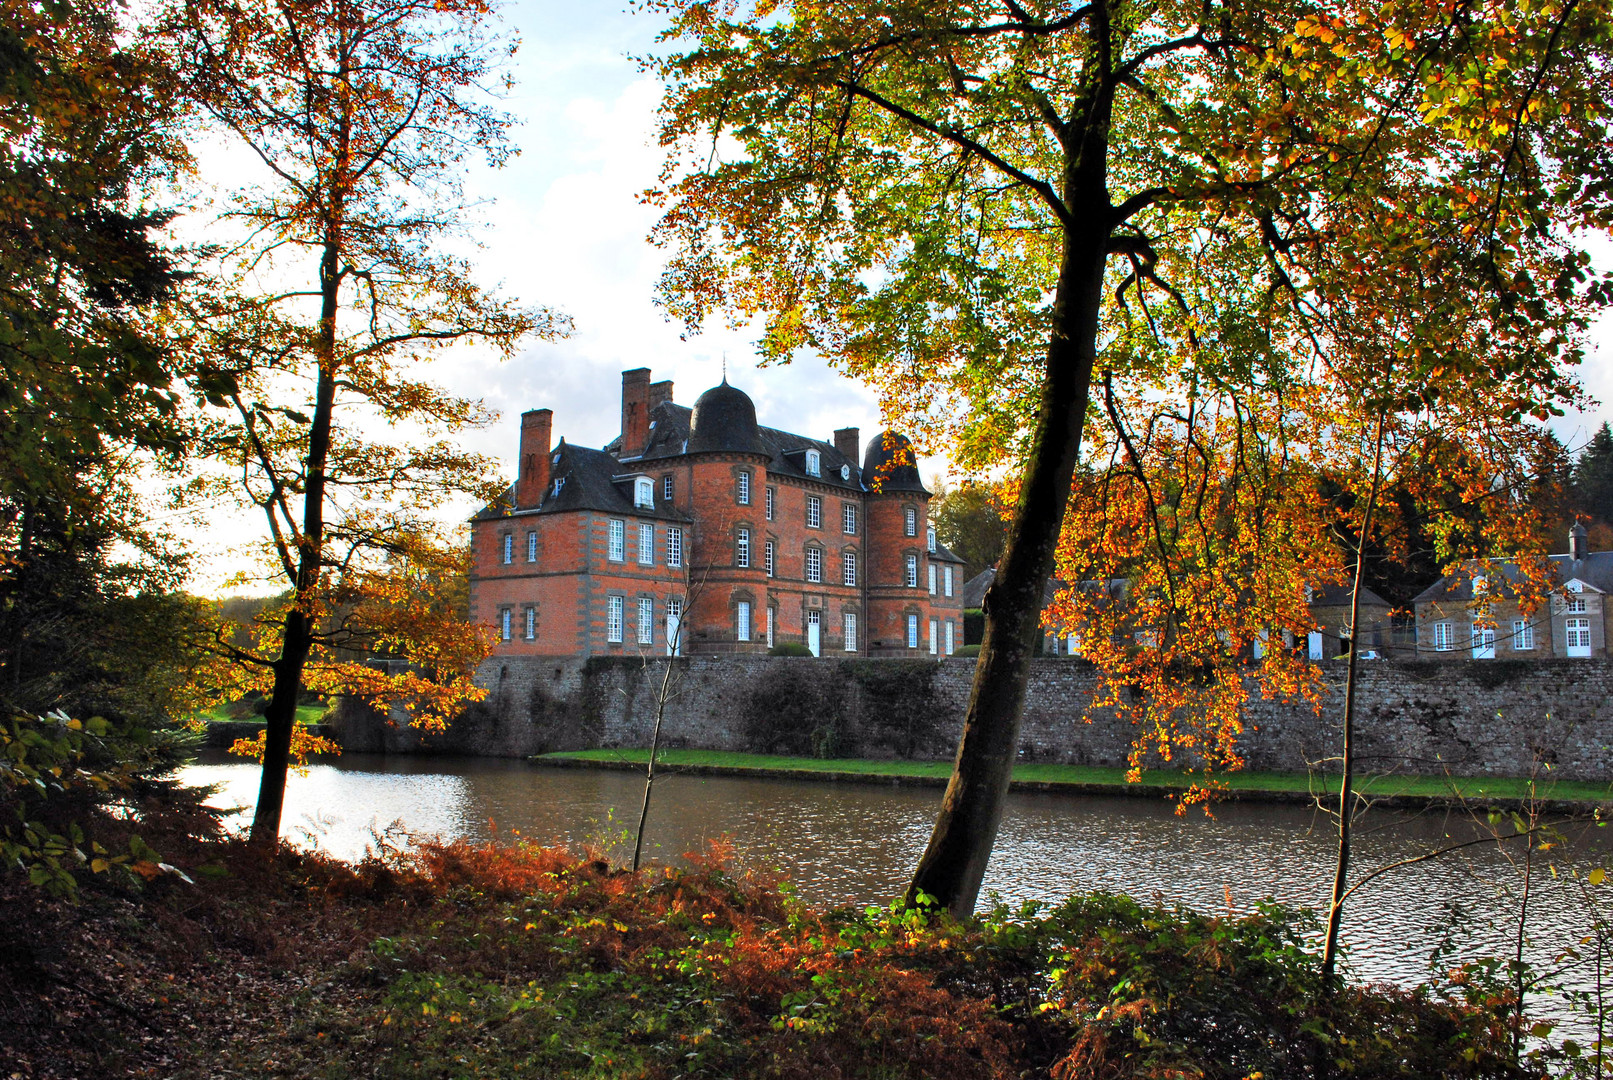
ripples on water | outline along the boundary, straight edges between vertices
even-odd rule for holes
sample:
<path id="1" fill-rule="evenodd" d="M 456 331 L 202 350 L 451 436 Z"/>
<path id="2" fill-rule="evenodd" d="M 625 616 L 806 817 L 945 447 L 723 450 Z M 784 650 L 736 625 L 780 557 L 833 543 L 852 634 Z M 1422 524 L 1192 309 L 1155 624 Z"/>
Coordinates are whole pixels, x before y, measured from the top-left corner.
<path id="1" fill-rule="evenodd" d="M 1223 804 L 1212 820 L 1195 811 L 1179 819 L 1164 799 L 1012 794 L 985 885 L 1008 901 L 1055 901 L 1077 891 L 1104 889 L 1210 910 L 1245 909 L 1265 897 L 1320 909 L 1328 897 L 1336 842 L 1327 820 L 1299 807 L 1258 804 Z M 289 778 L 283 834 L 348 858 L 360 855 L 377 831 L 396 823 L 417 834 L 483 838 L 512 831 L 539 842 L 610 842 L 636 820 L 643 778 L 633 773 L 541 768 L 518 762 L 348 755 Z M 658 776 L 647 836 L 651 857 L 666 860 L 727 834 L 746 865 L 782 869 L 806 899 L 820 904 L 883 903 L 901 891 L 929 836 L 940 789 L 690 776 L 673 772 Z M 1510 954 L 1520 870 L 1492 845 L 1483 845 L 1389 875 L 1358 892 L 1346 910 L 1345 936 L 1356 977 L 1410 982 L 1425 978 L 1428 955 L 1441 936 L 1435 926 L 1454 903 L 1466 909 L 1472 923 L 1459 951 L 1466 956 Z M 1588 915 L 1568 871 L 1606 864 L 1609 843 L 1605 833 L 1580 826 L 1565 850 L 1552 853 L 1558 877 L 1538 867 L 1530 909 L 1531 957 L 1541 964 L 1588 929 Z M 1420 815 L 1373 813 L 1359 826 L 1353 865 L 1364 871 L 1476 833 L 1464 818 L 1439 812 Z M 218 785 L 215 805 L 249 807 L 256 798 L 258 766 L 211 755 L 186 770 L 191 783 Z"/>

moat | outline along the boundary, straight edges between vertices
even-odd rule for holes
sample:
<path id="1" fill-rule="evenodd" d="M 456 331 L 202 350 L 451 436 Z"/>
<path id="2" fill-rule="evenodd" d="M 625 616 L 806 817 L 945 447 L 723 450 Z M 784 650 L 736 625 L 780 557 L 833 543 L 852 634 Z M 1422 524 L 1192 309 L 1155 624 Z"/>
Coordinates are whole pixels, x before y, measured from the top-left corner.
<path id="1" fill-rule="evenodd" d="M 1210 820 L 1196 810 L 1178 818 L 1165 800 L 1012 794 L 985 886 L 1009 902 L 1058 899 L 1078 890 L 1105 889 L 1212 910 L 1247 907 L 1266 897 L 1319 908 L 1327 895 L 1335 843 L 1326 818 L 1293 805 L 1224 804 Z M 344 857 L 356 856 L 394 823 L 415 833 L 480 838 L 519 835 L 540 842 L 620 844 L 623 832 L 636 820 L 643 780 L 631 773 L 547 768 L 498 759 L 347 755 L 290 777 L 284 835 Z M 883 903 L 899 892 L 927 837 L 940 796 L 938 789 L 687 776 L 674 773 L 659 778 L 646 840 L 651 859 L 671 860 L 715 837 L 731 837 L 742 865 L 780 869 L 814 904 Z M 1505 955 L 1516 927 L 1520 856 L 1487 843 L 1387 875 L 1358 892 L 1347 912 L 1345 933 L 1356 978 L 1411 982 L 1425 977 L 1429 955 L 1455 918 L 1459 956 Z M 1582 821 L 1563 828 L 1567 843 L 1537 861 L 1529 911 L 1530 955 L 1541 964 L 1588 929 L 1586 908 L 1571 872 L 1606 865 L 1613 851 L 1607 832 Z M 1483 833 L 1463 815 L 1439 810 L 1422 814 L 1374 813 L 1359 825 L 1355 864 L 1364 871 Z M 248 808 L 257 796 L 257 766 L 210 752 L 185 772 L 190 782 L 218 785 L 215 805 Z"/>

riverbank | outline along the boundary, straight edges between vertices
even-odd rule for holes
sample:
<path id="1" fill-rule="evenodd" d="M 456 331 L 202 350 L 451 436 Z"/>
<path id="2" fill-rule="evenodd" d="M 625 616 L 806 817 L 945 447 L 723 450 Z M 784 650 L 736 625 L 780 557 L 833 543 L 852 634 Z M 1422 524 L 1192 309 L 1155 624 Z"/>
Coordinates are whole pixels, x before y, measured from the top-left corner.
<path id="1" fill-rule="evenodd" d="M 1356 790 L 1383 808 L 1463 807 L 1474 809 L 1519 809 L 1532 801 L 1542 812 L 1584 814 L 1613 804 L 1613 785 L 1557 780 L 1548 774 L 1540 780 L 1489 777 L 1411 776 L 1369 776 L 1356 781 Z M 847 783 L 944 787 L 952 771 L 952 761 L 899 761 L 864 759 L 822 759 L 700 750 L 671 749 L 658 754 L 660 768 L 692 775 L 753 777 Z M 1015 766 L 1011 790 L 1162 799 L 1178 795 L 1189 789 L 1194 779 L 1182 773 L 1144 772 L 1137 783 L 1127 783 L 1124 769 L 1026 762 Z M 1324 774 L 1272 772 L 1238 772 L 1219 776 L 1221 798 L 1238 801 L 1309 804 L 1319 797 L 1337 799 L 1337 777 Z M 539 755 L 530 759 L 539 766 L 643 771 L 649 759 L 647 749 L 601 749 Z"/>
<path id="2" fill-rule="evenodd" d="M 889 909 L 815 911 L 769 877 L 751 877 L 720 848 L 633 875 L 585 853 L 535 845 L 426 842 L 354 864 L 290 850 L 268 860 L 236 841 L 199 843 L 151 834 L 187 876 L 86 878 L 80 904 L 48 899 L 17 875 L 0 875 L 0 916 L 11 929 L 0 973 L 0 1054 L 9 1075 L 25 1077 L 380 1077 L 413 1080 L 443 1077 L 673 1080 L 684 1077 L 1006 1080 L 1051 1075 L 1074 1080 L 1303 1075 L 1322 1045 L 1349 1076 L 1513 1076 L 1510 1005 L 1479 968 L 1424 991 L 1349 985 L 1320 1003 L 1304 918 L 1270 905 L 1244 915 L 1206 916 L 1101 893 L 1079 896 L 1049 910 L 998 911 L 968 926 Z"/>

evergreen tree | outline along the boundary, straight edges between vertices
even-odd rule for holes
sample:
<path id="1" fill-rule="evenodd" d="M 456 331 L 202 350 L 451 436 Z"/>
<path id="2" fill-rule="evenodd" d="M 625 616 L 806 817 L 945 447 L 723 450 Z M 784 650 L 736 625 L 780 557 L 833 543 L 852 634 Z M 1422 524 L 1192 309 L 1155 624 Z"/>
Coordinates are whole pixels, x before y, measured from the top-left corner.
<path id="1" fill-rule="evenodd" d="M 1576 460 L 1573 472 L 1573 481 L 1576 509 L 1600 522 L 1613 523 L 1613 428 L 1605 421 Z"/>

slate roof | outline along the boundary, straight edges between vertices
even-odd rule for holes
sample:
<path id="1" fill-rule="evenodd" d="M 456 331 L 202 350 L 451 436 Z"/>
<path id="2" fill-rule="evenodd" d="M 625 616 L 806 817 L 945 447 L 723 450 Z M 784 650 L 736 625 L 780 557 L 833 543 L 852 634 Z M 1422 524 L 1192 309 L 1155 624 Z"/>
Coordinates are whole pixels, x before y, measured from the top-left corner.
<path id="1" fill-rule="evenodd" d="M 994 567 L 982 571 L 963 585 L 961 592 L 964 608 L 969 609 L 982 607 L 985 594 L 995 578 L 996 571 Z M 1080 583 L 1084 590 L 1105 589 L 1112 601 L 1123 598 L 1130 585 L 1126 579 L 1116 578 L 1105 581 L 1095 580 Z M 1055 601 L 1058 592 L 1066 586 L 1060 579 L 1050 578 L 1044 583 L 1042 603 L 1044 609 Z"/>
<path id="2" fill-rule="evenodd" d="M 1548 555 L 1557 583 L 1578 579 L 1605 593 L 1613 593 L 1613 551 L 1587 553 L 1585 558 L 1576 561 L 1566 554 Z M 1464 573 L 1445 576 L 1415 597 L 1414 603 L 1445 601 L 1466 602 L 1474 599 L 1472 572 L 1484 573 L 1478 561 L 1464 563 Z M 1523 580 L 1522 571 L 1514 560 L 1495 560 L 1492 566 L 1499 569 L 1504 580 L 1489 587 L 1491 597 L 1510 597 L 1515 595 L 1514 583 Z"/>
<path id="3" fill-rule="evenodd" d="M 580 510 L 589 510 L 681 522 L 690 521 L 686 515 L 664 508 L 657 499 L 654 509 L 634 505 L 632 477 L 644 474 L 644 469 L 635 468 L 635 462 L 621 462 L 605 451 L 567 444 L 563 439 L 551 452 L 550 487 L 543 493 L 541 512 Z M 531 509 L 512 511 L 515 490 L 513 484 L 501 499 L 480 511 L 473 521 L 535 512 Z M 560 490 L 555 494 L 553 485 L 560 480 Z"/>
<path id="4" fill-rule="evenodd" d="M 1352 584 L 1329 583 L 1313 586 L 1310 607 L 1349 607 L 1352 602 Z M 1361 592 L 1361 602 L 1363 606 L 1374 606 L 1388 608 L 1392 606 L 1378 594 L 1363 584 Z"/>

